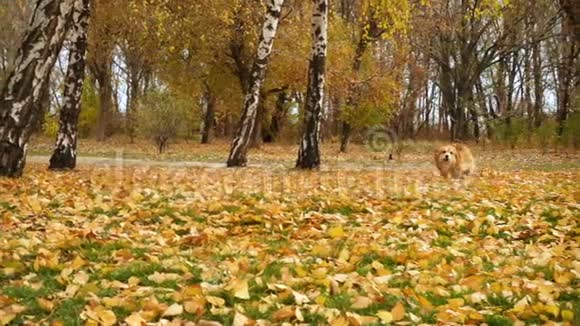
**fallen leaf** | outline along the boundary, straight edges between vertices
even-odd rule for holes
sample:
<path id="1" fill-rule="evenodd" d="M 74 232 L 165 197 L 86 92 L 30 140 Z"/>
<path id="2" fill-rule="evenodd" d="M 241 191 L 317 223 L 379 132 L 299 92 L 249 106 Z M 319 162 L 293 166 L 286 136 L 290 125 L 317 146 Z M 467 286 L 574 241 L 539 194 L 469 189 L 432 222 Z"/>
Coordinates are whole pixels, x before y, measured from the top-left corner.
<path id="1" fill-rule="evenodd" d="M 367 297 L 361 296 L 359 296 L 355 298 L 354 301 L 351 306 L 352 309 L 363 309 L 367 308 L 373 304 L 373 300 Z"/>
<path id="2" fill-rule="evenodd" d="M 393 321 L 393 316 L 391 312 L 382 310 L 378 312 L 377 312 L 376 316 L 384 323 L 389 323 Z"/>
<path id="3" fill-rule="evenodd" d="M 183 306 L 179 304 L 175 303 L 171 305 L 163 312 L 162 316 L 175 316 L 183 314 Z"/>
<path id="4" fill-rule="evenodd" d="M 231 288 L 235 297 L 238 298 L 248 300 L 246 299 L 250 299 L 250 297 L 248 285 L 248 280 L 243 280 L 237 279 L 231 284 Z"/>
<path id="5" fill-rule="evenodd" d="M 238 312 L 236 312 L 234 316 L 233 324 L 231 325 L 236 326 L 244 326 L 249 324 L 249 318 Z"/>
<path id="6" fill-rule="evenodd" d="M 403 319 L 404 319 L 405 313 L 405 309 L 402 303 L 399 301 L 393 308 L 391 311 L 393 321 L 399 321 Z"/>
<path id="7" fill-rule="evenodd" d="M 131 314 L 131 315 L 124 319 L 128 326 L 144 326 L 147 324 L 146 320 L 142 318 L 141 314 L 137 312 L 135 312 Z"/>

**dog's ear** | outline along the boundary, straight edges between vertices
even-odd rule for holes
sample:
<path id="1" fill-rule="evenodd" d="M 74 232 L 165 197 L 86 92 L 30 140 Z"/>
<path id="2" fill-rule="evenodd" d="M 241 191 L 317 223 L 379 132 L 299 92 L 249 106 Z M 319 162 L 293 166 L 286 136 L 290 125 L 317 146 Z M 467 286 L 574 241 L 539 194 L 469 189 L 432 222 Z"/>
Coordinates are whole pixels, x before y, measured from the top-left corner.
<path id="1" fill-rule="evenodd" d="M 460 143 L 454 143 L 454 147 L 455 147 L 457 151 L 459 151 L 463 150 L 464 146 Z"/>

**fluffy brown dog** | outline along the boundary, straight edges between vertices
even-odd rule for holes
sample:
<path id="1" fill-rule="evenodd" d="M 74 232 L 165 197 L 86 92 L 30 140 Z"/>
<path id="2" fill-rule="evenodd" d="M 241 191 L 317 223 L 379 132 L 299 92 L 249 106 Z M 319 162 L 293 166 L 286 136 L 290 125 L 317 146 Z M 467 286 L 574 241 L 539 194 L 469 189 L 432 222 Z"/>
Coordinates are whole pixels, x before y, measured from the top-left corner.
<path id="1" fill-rule="evenodd" d="M 442 146 L 438 148 L 434 155 L 435 163 L 440 172 L 443 177 L 447 178 L 451 176 L 454 178 L 461 178 L 473 172 L 475 168 L 475 162 L 472 154 L 470 150 L 466 145 L 455 143 L 454 144 Z"/>

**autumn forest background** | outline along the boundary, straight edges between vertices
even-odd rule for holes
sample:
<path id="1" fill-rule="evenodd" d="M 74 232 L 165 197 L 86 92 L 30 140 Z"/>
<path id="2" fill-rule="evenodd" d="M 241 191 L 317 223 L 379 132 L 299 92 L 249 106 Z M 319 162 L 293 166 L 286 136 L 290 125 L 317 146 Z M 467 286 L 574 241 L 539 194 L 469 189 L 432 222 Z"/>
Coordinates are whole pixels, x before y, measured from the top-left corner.
<path id="1" fill-rule="evenodd" d="M 578 82 L 578 51 L 571 8 L 566 12 L 565 1 L 371 1 L 347 1 L 332 2 L 329 15 L 328 87 L 322 132 L 323 141 L 335 141 L 346 152 L 349 139 L 363 143 L 370 128 L 381 126 L 394 130 L 400 139 L 457 139 L 553 148 L 556 144 L 577 148 L 579 123 L 574 89 Z M 150 139 L 158 135 L 207 142 L 217 139 L 231 140 L 239 121 L 245 90 L 248 86 L 253 57 L 263 16 L 263 6 L 256 1 L 94 1 L 88 40 L 86 86 L 83 91 L 79 137 L 101 140 L 120 135 Z M 267 77 L 260 94 L 261 100 L 251 146 L 275 142 L 292 144 L 298 140 L 310 49 L 309 1 L 290 1 L 285 3 Z M 29 1 L 3 1 L 0 13 L 2 22 L 0 82 L 7 78 L 31 12 Z M 43 91 L 42 112 L 34 123 L 34 132 L 55 138 L 68 58 L 66 44 Z"/>

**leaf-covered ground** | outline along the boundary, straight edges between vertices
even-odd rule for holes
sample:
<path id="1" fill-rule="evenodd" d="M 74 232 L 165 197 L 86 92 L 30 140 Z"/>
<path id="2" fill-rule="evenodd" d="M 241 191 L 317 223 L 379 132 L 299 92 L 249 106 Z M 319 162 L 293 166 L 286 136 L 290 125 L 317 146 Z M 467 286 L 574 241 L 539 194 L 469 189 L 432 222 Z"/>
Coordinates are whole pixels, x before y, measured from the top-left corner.
<path id="1" fill-rule="evenodd" d="M 45 170 L 45 165 L 31 164 L 21 180 L 0 179 L 0 324 L 107 325 L 119 324 L 142 325 L 146 323 L 216 325 L 318 324 L 347 325 L 374 324 L 471 324 L 506 325 L 558 323 L 580 325 L 580 247 L 579 169 L 567 166 L 577 158 L 548 161 L 534 166 L 553 166 L 559 169 L 515 169 L 508 161 L 503 167 L 491 154 L 477 176 L 461 182 L 444 181 L 423 165 L 383 169 L 341 168 L 318 172 L 301 172 L 285 169 L 207 169 L 133 166 L 118 167 L 84 166 L 72 173 L 52 173 Z"/>

